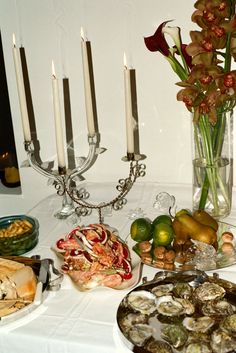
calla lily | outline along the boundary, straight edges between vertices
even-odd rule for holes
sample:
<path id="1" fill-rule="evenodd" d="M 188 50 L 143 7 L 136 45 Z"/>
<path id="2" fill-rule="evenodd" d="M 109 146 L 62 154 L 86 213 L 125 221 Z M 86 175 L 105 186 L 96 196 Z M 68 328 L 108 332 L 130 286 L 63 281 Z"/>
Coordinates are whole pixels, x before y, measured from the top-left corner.
<path id="1" fill-rule="evenodd" d="M 148 37 L 144 37 L 144 41 L 147 48 L 149 50 L 153 52 L 156 51 L 158 51 L 167 57 L 170 55 L 169 50 L 169 46 L 163 34 L 162 30 L 166 23 L 170 22 L 169 21 L 165 21 L 167 22 L 164 22 L 159 26 L 154 34 L 154 35 Z"/>
<path id="2" fill-rule="evenodd" d="M 163 26 L 162 29 L 162 33 L 170 35 L 174 42 L 178 50 L 181 51 L 181 45 L 180 32 L 180 28 L 178 27 Z"/>
<path id="3" fill-rule="evenodd" d="M 151 52 L 158 51 L 164 55 L 167 59 L 171 65 L 173 69 L 183 81 L 186 79 L 189 69 L 188 63 L 190 63 L 191 59 L 189 56 L 186 61 L 187 54 L 185 50 L 185 45 L 183 48 L 181 42 L 180 29 L 177 27 L 166 27 L 166 24 L 171 21 L 166 21 L 161 24 L 157 29 L 154 35 L 148 37 L 144 37 L 144 41 L 146 46 Z M 170 47 L 165 38 L 165 33 L 171 36 L 176 46 Z M 182 58 L 183 66 L 179 63 L 179 61 L 175 59 L 175 53 L 180 54 Z M 182 48 L 184 49 L 184 53 L 182 52 Z"/>

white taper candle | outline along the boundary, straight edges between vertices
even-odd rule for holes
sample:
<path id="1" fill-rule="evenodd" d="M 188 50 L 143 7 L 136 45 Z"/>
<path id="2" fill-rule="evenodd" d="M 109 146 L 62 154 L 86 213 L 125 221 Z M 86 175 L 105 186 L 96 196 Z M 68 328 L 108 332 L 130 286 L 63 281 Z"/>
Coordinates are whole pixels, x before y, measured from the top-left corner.
<path id="1" fill-rule="evenodd" d="M 55 125 L 56 145 L 57 151 L 58 167 L 62 168 L 66 166 L 65 159 L 65 155 L 63 139 L 63 134 L 61 118 L 60 101 L 59 92 L 58 81 L 56 77 L 54 64 L 52 60 L 52 81 L 53 99 L 54 115 Z"/>
<path id="2" fill-rule="evenodd" d="M 134 153 L 134 120 L 132 110 L 132 102 L 131 81 L 131 71 L 132 70 L 127 67 L 126 56 L 124 52 L 124 77 L 125 97 L 125 103 L 126 123 L 126 128 L 127 148 L 127 153 Z"/>
<path id="3" fill-rule="evenodd" d="M 21 62 L 18 48 L 16 47 L 16 43 L 15 36 L 13 33 L 13 54 L 15 70 L 17 85 L 18 94 L 21 113 L 22 126 L 23 130 L 24 140 L 27 141 L 31 141 L 31 134 L 29 120 L 27 107 L 25 91 L 23 78 Z"/>
<path id="4" fill-rule="evenodd" d="M 89 64 L 88 49 L 90 42 L 85 39 L 84 32 L 82 28 L 81 29 L 81 43 L 82 61 L 83 65 L 84 87 L 85 99 L 86 113 L 87 121 L 88 133 L 90 136 L 94 136 L 95 132 L 95 120 L 93 107 L 92 92 L 92 80 L 91 73 L 89 68 Z"/>

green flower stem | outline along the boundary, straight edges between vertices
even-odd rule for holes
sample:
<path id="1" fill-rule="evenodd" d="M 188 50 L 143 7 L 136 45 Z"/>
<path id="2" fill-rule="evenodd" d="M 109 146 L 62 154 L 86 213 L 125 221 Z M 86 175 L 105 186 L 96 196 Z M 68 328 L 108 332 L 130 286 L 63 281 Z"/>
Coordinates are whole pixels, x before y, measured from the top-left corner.
<path id="1" fill-rule="evenodd" d="M 183 81 L 187 80 L 188 76 L 188 70 L 187 72 L 184 68 L 174 56 L 170 55 L 167 57 L 166 58 L 170 64 L 175 73 L 178 75 L 181 80 L 182 81 Z"/>
<path id="2" fill-rule="evenodd" d="M 207 120 L 207 116 L 201 115 L 199 121 L 199 129 L 201 133 L 202 140 L 205 157 L 206 163 L 206 173 L 212 193 L 212 201 L 214 209 L 217 214 L 218 211 L 218 206 L 217 189 L 216 180 L 217 180 L 214 166 L 213 148 L 210 129 L 210 125 L 208 121 Z"/>
<path id="3" fill-rule="evenodd" d="M 224 140 L 224 136 L 226 124 L 226 112 L 222 109 L 218 111 L 218 117 L 216 125 L 212 126 L 209 122 L 207 116 L 201 116 L 199 120 L 199 129 L 201 136 L 200 138 L 195 132 L 195 139 L 198 150 L 199 156 L 206 159 L 206 172 L 203 184 L 202 189 L 201 195 L 199 203 L 199 209 L 204 209 L 207 199 L 209 192 L 209 188 L 211 188 L 212 194 L 212 201 L 215 213 L 217 213 L 219 209 L 217 191 L 217 184 L 220 189 L 223 197 L 224 197 L 226 205 L 230 208 L 230 201 L 224 184 L 221 177 L 217 163 L 221 156 Z M 197 140 L 202 138 L 202 145 L 204 151 L 201 151 L 200 146 L 201 145 L 199 140 Z"/>

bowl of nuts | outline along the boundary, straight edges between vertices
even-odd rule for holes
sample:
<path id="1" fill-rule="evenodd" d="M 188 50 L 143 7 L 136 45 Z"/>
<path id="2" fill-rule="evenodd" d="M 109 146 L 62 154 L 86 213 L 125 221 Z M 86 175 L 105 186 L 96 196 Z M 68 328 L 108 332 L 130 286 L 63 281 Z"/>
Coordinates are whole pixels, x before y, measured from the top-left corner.
<path id="1" fill-rule="evenodd" d="M 10 256 L 21 255 L 29 251 L 35 247 L 38 243 L 39 227 L 39 223 L 37 219 L 33 217 L 24 215 L 11 215 L 13 216 L 0 217 L 0 256 Z"/>

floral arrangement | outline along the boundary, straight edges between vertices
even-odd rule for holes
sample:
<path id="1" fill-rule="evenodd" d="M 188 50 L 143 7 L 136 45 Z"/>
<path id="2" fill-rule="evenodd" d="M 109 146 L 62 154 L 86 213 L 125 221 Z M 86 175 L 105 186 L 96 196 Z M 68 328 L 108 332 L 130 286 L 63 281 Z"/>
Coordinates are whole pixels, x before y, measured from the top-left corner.
<path id="1" fill-rule="evenodd" d="M 207 168 L 204 177 L 197 207 L 204 210 L 208 201 L 212 204 L 212 214 L 218 216 L 220 205 L 218 199 L 219 193 L 224 200 L 225 207 L 230 211 L 231 201 L 228 191 L 229 184 L 225 186 L 221 176 L 219 166 L 222 159 L 222 155 L 226 125 L 226 113 L 232 110 L 236 102 L 236 70 L 231 70 L 231 61 L 236 59 L 236 25 L 235 6 L 236 0 L 199 0 L 194 3 L 195 10 L 192 15 L 192 21 L 200 27 L 200 31 L 194 30 L 190 32 L 191 42 L 187 45 L 182 43 L 180 27 L 171 27 L 167 25 L 170 21 L 163 22 L 157 29 L 154 35 L 144 38 L 146 46 L 150 51 L 157 51 L 164 55 L 181 81 L 176 84 L 182 88 L 177 95 L 177 100 L 183 101 L 188 110 L 193 114 L 193 120 L 196 154 Z M 169 34 L 175 44 L 171 48 L 166 39 Z"/>

